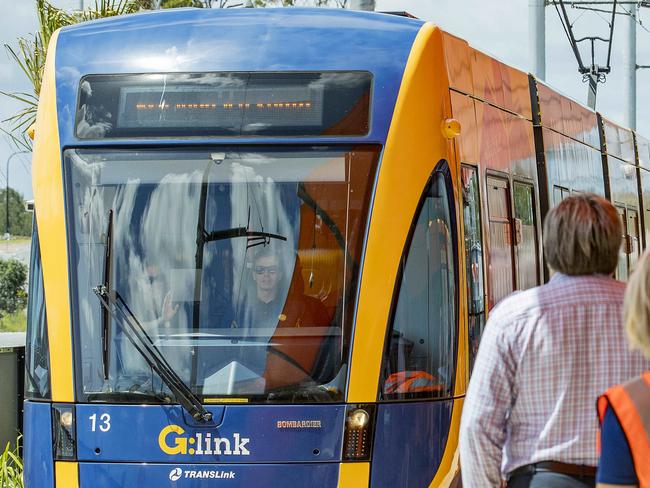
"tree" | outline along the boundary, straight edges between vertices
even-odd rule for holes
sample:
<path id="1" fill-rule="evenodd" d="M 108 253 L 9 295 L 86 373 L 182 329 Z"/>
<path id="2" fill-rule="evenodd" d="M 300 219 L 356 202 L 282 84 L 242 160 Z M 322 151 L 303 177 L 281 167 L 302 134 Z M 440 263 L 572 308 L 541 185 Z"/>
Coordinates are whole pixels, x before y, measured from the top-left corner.
<path id="1" fill-rule="evenodd" d="M 25 202 L 21 194 L 12 188 L 9 188 L 9 229 L 6 228 L 6 189 L 3 188 L 0 192 L 0 235 L 8 234 L 20 236 L 30 236 L 32 227 L 32 214 L 25 209 Z"/>
<path id="2" fill-rule="evenodd" d="M 25 134 L 35 121 L 38 102 L 38 97 L 40 92 L 48 45 L 52 35 L 58 28 L 84 21 L 136 12 L 146 8 L 151 8 L 151 0 L 96 0 L 94 7 L 80 11 L 68 12 L 54 6 L 46 0 L 35 0 L 39 26 L 39 31 L 31 36 L 18 38 L 18 49 L 7 44 L 3 44 L 8 53 L 28 79 L 33 88 L 32 92 L 8 93 L 0 90 L 0 94 L 10 97 L 24 104 L 23 108 L 17 113 L 2 122 L 10 122 L 11 127 L 10 131 L 1 130 L 9 135 L 17 147 L 31 151 L 31 139 Z"/>
<path id="3" fill-rule="evenodd" d="M 27 306 L 27 293 L 25 290 L 27 283 L 27 275 L 28 269 L 26 265 L 17 260 L 12 259 L 10 260 L 0 260 L 0 316 L 22 310 Z"/>

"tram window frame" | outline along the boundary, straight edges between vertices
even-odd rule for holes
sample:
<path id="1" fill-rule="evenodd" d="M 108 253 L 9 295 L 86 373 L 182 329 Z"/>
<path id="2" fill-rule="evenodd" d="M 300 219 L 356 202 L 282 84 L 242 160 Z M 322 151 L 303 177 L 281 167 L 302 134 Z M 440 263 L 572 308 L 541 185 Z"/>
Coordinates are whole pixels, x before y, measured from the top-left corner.
<path id="1" fill-rule="evenodd" d="M 514 237 L 514 210 L 512 204 L 512 186 L 510 180 L 510 176 L 506 173 L 502 173 L 491 170 L 486 173 L 485 190 L 485 194 L 487 213 L 487 240 L 488 244 L 487 261 L 488 277 L 487 275 L 488 293 L 488 310 L 490 310 L 504 298 L 517 290 L 516 257 L 515 246 L 513 242 Z M 505 237 L 510 256 L 510 290 L 498 298 L 494 295 L 497 276 L 492 270 L 492 253 L 494 248 L 492 238 L 492 224 L 507 224 L 505 229 L 507 234 Z M 495 185 L 505 189 L 506 194 L 504 199 L 506 216 L 498 215 L 493 214 L 490 195 L 489 185 Z"/>
<path id="2" fill-rule="evenodd" d="M 33 223 L 29 278 L 29 298 L 27 314 L 27 334 L 25 358 L 25 370 L 24 395 L 26 400 L 44 401 L 51 400 L 51 354 L 50 354 L 44 285 L 38 232 L 36 219 L 34 216 Z M 48 375 L 40 385 L 35 375 L 37 366 L 46 371 L 40 375 Z"/>
<path id="3" fill-rule="evenodd" d="M 458 217 L 456 213 L 453 182 L 447 160 L 440 160 L 425 185 L 415 212 L 401 257 L 392 298 L 390 313 L 384 343 L 384 349 L 382 359 L 382 369 L 378 391 L 378 401 L 382 402 L 435 399 L 442 400 L 453 398 L 457 372 L 459 329 L 459 295 L 460 291 L 458 239 Z M 390 371 L 390 354 L 394 339 L 403 340 L 403 335 L 394 336 L 398 307 L 403 283 L 406 275 L 408 258 L 412 247 L 416 230 L 426 204 L 432 196 L 433 185 L 439 181 L 437 178 L 441 178 L 446 193 L 445 198 L 449 220 L 447 223 L 450 236 L 451 261 L 453 268 L 453 279 L 449 283 L 453 288 L 453 312 L 452 323 L 447 322 L 453 345 L 452 350 L 448 356 L 452 360 L 444 365 L 442 361 L 436 365 L 441 366 L 436 370 L 437 374 L 442 367 L 448 366 L 449 376 L 443 387 L 444 391 L 440 394 L 436 394 L 440 385 L 426 385 L 427 382 L 431 383 L 434 378 L 428 371 L 423 371 L 425 375 L 405 377 L 402 384 L 413 383 L 424 380 L 425 385 L 415 386 L 419 391 L 392 392 L 386 393 L 384 387 L 392 374 L 405 373 L 407 369 L 397 368 L 395 372 Z"/>
<path id="4" fill-rule="evenodd" d="M 462 163 L 461 168 L 463 206 L 463 235 L 465 246 L 465 258 L 467 290 L 467 316 L 468 373 L 471 374 L 486 321 L 486 306 L 487 300 L 485 290 L 485 270 L 484 253 L 485 247 L 482 220 L 482 208 L 480 177 L 480 172 L 478 167 Z M 469 235 L 465 211 L 467 208 L 471 212 L 469 196 L 466 191 L 465 172 L 471 173 L 470 179 L 475 179 L 475 186 L 472 185 L 472 196 L 476 203 L 474 215 L 477 225 L 477 234 Z M 479 245 L 479 255 L 477 260 L 472 260 L 474 247 L 468 249 L 468 238 L 477 240 Z M 472 279 L 474 275 L 474 265 L 477 265 L 477 280 Z M 478 328 L 478 337 L 471 336 Z M 480 295 L 480 300 L 475 297 Z"/>
<path id="5" fill-rule="evenodd" d="M 537 212 L 536 214 L 537 205 L 534 180 L 519 177 L 513 178 L 511 195 L 512 199 L 513 220 L 515 238 L 514 243 L 516 275 L 515 290 L 524 290 L 540 285 L 539 260 L 539 241 Z M 524 240 L 523 229 L 524 224 L 532 227 L 534 235 L 534 241 L 532 246 L 534 250 L 534 262 L 535 284 L 527 288 L 522 288 L 520 269 L 520 262 L 519 249 Z M 530 213 L 529 216 L 530 223 L 526 224 L 519 216 L 518 211 L 521 208 L 518 206 L 517 189 L 524 187 L 530 191 L 529 209 Z"/>

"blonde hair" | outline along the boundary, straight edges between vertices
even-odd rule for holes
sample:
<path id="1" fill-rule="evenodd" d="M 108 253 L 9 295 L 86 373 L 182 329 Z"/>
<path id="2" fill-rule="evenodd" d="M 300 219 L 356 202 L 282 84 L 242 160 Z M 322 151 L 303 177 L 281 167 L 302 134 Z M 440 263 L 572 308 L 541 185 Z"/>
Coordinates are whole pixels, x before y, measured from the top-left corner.
<path id="1" fill-rule="evenodd" d="M 617 267 L 619 251 L 622 239 L 622 227 L 619 215 L 615 208 L 609 201 L 595 194 L 582 194 L 568 197 L 549 211 L 544 223 L 543 246 L 548 265 L 554 270 L 567 275 L 581 275 L 600 274 L 611 275 Z"/>
<path id="2" fill-rule="evenodd" d="M 631 276 L 625 294 L 623 312 L 623 318 L 628 340 L 632 348 L 640 350 L 646 357 L 650 359 L 650 251 L 644 253 Z"/>

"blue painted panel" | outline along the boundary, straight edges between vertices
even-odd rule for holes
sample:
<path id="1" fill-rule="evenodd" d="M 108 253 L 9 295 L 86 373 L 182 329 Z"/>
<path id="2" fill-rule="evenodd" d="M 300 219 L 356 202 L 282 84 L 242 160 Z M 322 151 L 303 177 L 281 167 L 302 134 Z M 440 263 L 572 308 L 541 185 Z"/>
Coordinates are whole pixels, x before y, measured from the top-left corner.
<path id="1" fill-rule="evenodd" d="M 435 475 L 442 457 L 447 440 L 452 412 L 453 400 L 447 401 L 379 404 L 371 471 L 371 488 L 388 487 L 392 488 L 403 487 L 428 487 Z"/>
<path id="2" fill-rule="evenodd" d="M 189 464 L 185 465 L 80 463 L 79 468 L 81 488 L 121 488 L 126 487 L 151 488 L 166 487 L 195 488 L 215 485 L 231 488 L 262 486 L 272 486 L 297 488 L 318 486 L 324 488 L 337 486 L 339 469 L 339 463 L 319 464 L 265 465 L 239 465 Z"/>
<path id="3" fill-rule="evenodd" d="M 223 419 L 209 424 L 198 424 L 194 421 L 188 422 L 181 406 L 90 405 L 77 405 L 77 451 L 79 460 L 100 462 L 115 461 L 121 462 L 224 463 L 313 462 L 339 461 L 341 457 L 345 407 L 337 405 L 315 406 L 235 406 L 205 407 L 215 413 L 215 419 L 220 419 L 219 409 L 223 410 Z M 305 421 L 311 424 L 295 424 Z"/>
<path id="4" fill-rule="evenodd" d="M 52 404 L 24 401 L 24 435 L 23 440 L 24 482 L 26 488 L 50 488 L 54 486 L 53 466 L 51 408 Z"/>
<path id="5" fill-rule="evenodd" d="M 370 71 L 374 75 L 370 134 L 365 137 L 345 139 L 349 141 L 383 142 L 386 137 L 406 62 L 414 40 L 423 22 L 396 16 L 339 9 L 286 9 L 192 9 L 155 12 L 102 20 L 65 28 L 61 31 L 57 47 L 56 68 L 60 139 L 63 147 L 85 145 L 74 139 L 73 130 L 79 81 L 85 74 L 124 73 L 233 71 L 303 71 L 358 70 Z M 133 140 L 133 144 L 144 144 L 142 140 Z M 101 141 L 110 145 L 119 142 Z M 214 139 L 221 143 L 227 139 Z"/>

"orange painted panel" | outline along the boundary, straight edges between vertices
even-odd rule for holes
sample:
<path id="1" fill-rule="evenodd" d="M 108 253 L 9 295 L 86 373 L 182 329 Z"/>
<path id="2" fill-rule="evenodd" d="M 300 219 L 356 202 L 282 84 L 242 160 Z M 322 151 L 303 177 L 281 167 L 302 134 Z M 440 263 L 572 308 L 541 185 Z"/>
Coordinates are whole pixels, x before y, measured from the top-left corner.
<path id="1" fill-rule="evenodd" d="M 447 33 L 443 33 L 443 46 L 445 54 L 445 61 L 449 79 L 450 87 L 468 94 L 473 94 L 472 72 L 471 57 L 472 51 L 467 42 L 457 37 Z"/>
<path id="2" fill-rule="evenodd" d="M 537 82 L 541 117 L 542 125 L 562 133 L 564 132 L 561 95 L 542 83 L 538 80 Z"/>
<path id="3" fill-rule="evenodd" d="M 529 80 L 527 74 L 515 68 L 499 62 L 504 90 L 504 104 L 503 108 L 520 115 L 528 119 L 532 119 L 532 112 L 530 98 Z"/>
<path id="4" fill-rule="evenodd" d="M 635 164 L 635 155 L 632 131 L 622 127 L 604 118 L 603 119 L 603 124 L 605 132 L 605 137 L 607 152 L 608 154 L 623 160 L 632 164 Z"/>
<path id="5" fill-rule="evenodd" d="M 596 148 L 600 148 L 599 132 L 596 113 L 573 100 L 558 93 L 538 80 L 537 83 L 540 109 L 542 125 Z"/>
<path id="6" fill-rule="evenodd" d="M 476 102 L 476 110 L 478 133 L 478 142 L 480 162 L 484 164 L 486 168 L 502 171 L 508 171 L 511 159 L 508 133 L 509 129 L 506 114 L 504 111 L 483 103 Z"/>
<path id="7" fill-rule="evenodd" d="M 456 138 L 459 149 L 460 158 L 462 162 L 478 164 L 479 160 L 478 139 L 474 106 L 474 101 L 471 97 L 452 91 L 451 92 L 451 101 L 453 117 L 459 121 L 461 125 L 461 134 Z"/>
<path id="8" fill-rule="evenodd" d="M 492 58 L 481 52 L 473 49 L 472 64 L 472 70 L 475 94 L 477 98 L 487 101 L 502 108 L 505 104 L 504 100 L 503 83 L 501 77 L 500 63 Z"/>
<path id="9" fill-rule="evenodd" d="M 581 136 L 582 127 L 580 123 L 577 114 L 574 113 L 573 106 L 573 102 L 568 98 L 561 96 L 560 101 L 562 112 L 563 134 L 567 135 L 572 138 L 580 140 Z"/>
<path id="10" fill-rule="evenodd" d="M 535 180 L 537 175 L 536 164 L 536 157 L 532 121 L 509 114 L 506 114 L 507 125 L 510 156 L 510 172 L 514 175 L 525 176 Z"/>
<path id="11" fill-rule="evenodd" d="M 583 136 L 581 140 L 587 144 L 595 148 L 600 149 L 600 138 L 597 117 L 596 113 L 584 107 L 580 106 L 582 132 Z"/>

